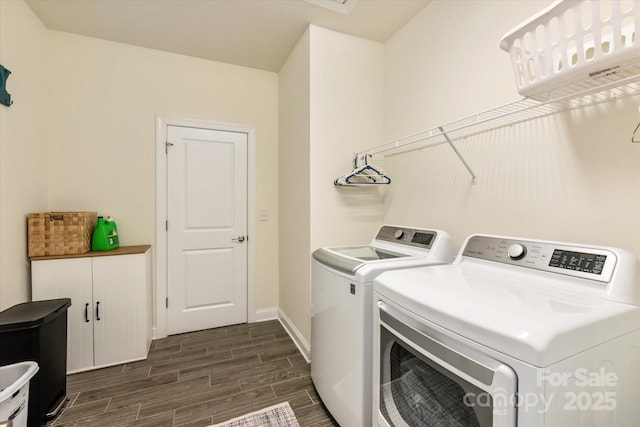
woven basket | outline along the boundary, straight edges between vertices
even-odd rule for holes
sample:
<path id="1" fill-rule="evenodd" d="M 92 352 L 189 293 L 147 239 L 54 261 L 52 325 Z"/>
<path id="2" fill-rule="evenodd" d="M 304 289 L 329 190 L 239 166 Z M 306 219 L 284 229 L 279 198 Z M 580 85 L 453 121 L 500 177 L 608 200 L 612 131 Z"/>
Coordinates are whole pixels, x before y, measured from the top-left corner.
<path id="1" fill-rule="evenodd" d="M 28 257 L 80 254 L 88 252 L 91 248 L 92 234 L 97 222 L 97 212 L 47 212 L 43 213 L 29 213 L 28 218 Z"/>

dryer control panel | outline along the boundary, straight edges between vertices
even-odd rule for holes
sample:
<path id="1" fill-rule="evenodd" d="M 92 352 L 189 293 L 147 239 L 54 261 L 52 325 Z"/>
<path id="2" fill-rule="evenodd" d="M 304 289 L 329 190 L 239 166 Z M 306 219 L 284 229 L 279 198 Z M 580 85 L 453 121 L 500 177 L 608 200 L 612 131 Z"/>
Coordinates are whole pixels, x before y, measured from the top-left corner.
<path id="1" fill-rule="evenodd" d="M 557 273 L 604 282 L 610 282 L 616 264 L 617 258 L 615 253 L 605 248 L 583 247 L 564 243 L 514 239 L 490 236 L 475 235 L 469 238 L 462 254 L 464 256 Z"/>
<path id="2" fill-rule="evenodd" d="M 381 227 L 376 236 L 376 239 L 414 246 L 426 249 L 430 249 L 437 235 L 437 232 L 432 230 L 416 229 L 385 225 Z"/>

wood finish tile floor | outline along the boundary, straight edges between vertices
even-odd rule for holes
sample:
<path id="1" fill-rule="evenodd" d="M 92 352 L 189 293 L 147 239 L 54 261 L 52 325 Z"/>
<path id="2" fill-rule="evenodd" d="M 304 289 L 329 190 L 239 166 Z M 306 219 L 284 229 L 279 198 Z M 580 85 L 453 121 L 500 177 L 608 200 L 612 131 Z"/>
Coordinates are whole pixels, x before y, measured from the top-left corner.
<path id="1" fill-rule="evenodd" d="M 54 426 L 154 426 L 207 426 L 279 403 L 288 401 L 295 413 L 301 427 L 318 427 L 337 426 L 320 401 L 310 379 L 310 368 L 280 323 L 275 321 L 238 325 L 172 336 L 153 341 L 148 360 L 135 362 L 67 376 L 67 392 L 70 402 L 62 416 L 55 422 Z"/>

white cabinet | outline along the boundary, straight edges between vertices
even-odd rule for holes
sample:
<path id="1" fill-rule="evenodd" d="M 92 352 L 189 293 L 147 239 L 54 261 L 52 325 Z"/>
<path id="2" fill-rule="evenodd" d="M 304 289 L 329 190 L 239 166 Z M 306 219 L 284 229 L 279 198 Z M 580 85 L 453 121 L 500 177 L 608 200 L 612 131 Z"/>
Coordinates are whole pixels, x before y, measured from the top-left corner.
<path id="1" fill-rule="evenodd" d="M 33 258 L 31 262 L 33 301 L 66 297 L 71 299 L 71 306 L 68 311 L 68 333 L 67 372 L 71 373 L 147 358 L 152 336 L 151 256 L 149 245 L 130 247 L 123 247 L 109 252 L 91 252 L 82 256 Z"/>

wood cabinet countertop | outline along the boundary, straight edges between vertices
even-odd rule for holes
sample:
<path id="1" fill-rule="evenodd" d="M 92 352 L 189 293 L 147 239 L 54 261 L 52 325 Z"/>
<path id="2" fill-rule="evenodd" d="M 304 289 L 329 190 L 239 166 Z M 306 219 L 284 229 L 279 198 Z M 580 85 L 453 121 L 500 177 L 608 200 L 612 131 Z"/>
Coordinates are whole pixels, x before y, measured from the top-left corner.
<path id="1" fill-rule="evenodd" d="M 119 255 L 141 254 L 144 253 L 151 248 L 151 245 L 122 246 L 116 249 L 105 251 L 91 251 L 79 254 L 56 255 L 32 257 L 29 259 L 32 261 L 42 260 L 59 259 L 69 258 L 92 257 L 110 256 Z"/>

